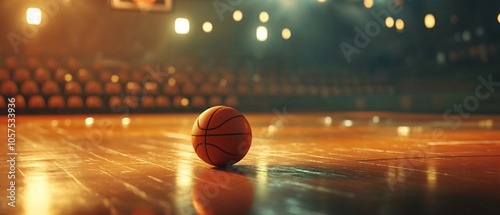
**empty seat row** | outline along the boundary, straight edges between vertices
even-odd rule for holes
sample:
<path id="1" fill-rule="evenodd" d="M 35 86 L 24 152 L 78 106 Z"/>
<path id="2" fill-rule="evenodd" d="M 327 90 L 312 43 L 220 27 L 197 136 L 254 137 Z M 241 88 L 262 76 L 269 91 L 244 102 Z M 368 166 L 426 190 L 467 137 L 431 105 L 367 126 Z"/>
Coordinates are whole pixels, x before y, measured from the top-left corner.
<path id="1" fill-rule="evenodd" d="M 108 98 L 105 98 L 97 96 L 89 96 L 85 97 L 73 95 L 66 98 L 60 95 L 56 95 L 45 98 L 40 95 L 36 95 L 27 97 L 20 95 L 14 96 L 16 108 L 22 109 L 26 108 L 35 109 L 42 109 L 46 108 L 53 109 L 76 109 L 80 108 L 99 109 L 114 109 L 122 107 L 135 108 L 141 108 L 145 109 L 152 108 L 179 108 L 186 107 L 205 108 L 210 106 L 221 105 L 238 106 L 238 101 L 237 97 L 233 96 L 224 97 L 216 96 L 205 97 L 200 95 L 191 97 L 175 96 L 176 97 L 160 96 L 146 96 L 142 97 L 128 96 L 123 97 L 119 96 L 112 96 Z M 4 97 L 0 96 L 0 108 L 4 109 L 7 103 Z"/>

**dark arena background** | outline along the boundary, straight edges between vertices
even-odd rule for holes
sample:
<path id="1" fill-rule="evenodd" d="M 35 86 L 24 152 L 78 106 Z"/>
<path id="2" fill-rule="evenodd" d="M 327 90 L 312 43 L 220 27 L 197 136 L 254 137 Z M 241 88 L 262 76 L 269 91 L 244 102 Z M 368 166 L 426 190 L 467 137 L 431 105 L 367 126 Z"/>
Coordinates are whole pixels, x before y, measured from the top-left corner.
<path id="1" fill-rule="evenodd" d="M 0 179 L 0 214 L 128 214 L 139 215 L 164 214 L 500 214 L 500 1 L 486 0 L 169 0 L 0 0 Z M 192 147 L 192 127 L 200 113 L 210 107 L 220 105 L 234 107 L 246 117 L 252 130 L 252 145 L 247 155 L 237 164 L 216 168 L 202 161 Z M 232 144 L 227 137 L 221 144 Z"/>

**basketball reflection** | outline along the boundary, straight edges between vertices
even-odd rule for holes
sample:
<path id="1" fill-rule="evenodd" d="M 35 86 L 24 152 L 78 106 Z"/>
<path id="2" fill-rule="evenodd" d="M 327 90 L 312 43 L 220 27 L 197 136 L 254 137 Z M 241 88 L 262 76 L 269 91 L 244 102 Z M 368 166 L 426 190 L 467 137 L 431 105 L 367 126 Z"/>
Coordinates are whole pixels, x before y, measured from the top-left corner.
<path id="1" fill-rule="evenodd" d="M 193 205 L 198 214 L 247 214 L 249 213 L 253 203 L 253 196 L 254 196 L 252 184 L 248 177 L 239 172 L 222 170 L 214 168 L 212 169 L 207 169 L 197 176 L 192 193 Z"/>

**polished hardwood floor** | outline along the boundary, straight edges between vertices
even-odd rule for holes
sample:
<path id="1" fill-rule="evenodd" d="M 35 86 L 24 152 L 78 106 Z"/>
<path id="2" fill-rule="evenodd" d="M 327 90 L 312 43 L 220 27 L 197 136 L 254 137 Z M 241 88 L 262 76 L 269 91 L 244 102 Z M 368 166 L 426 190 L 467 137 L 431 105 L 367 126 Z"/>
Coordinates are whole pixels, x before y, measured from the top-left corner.
<path id="1" fill-rule="evenodd" d="M 247 156 L 233 167 L 213 168 L 199 159 L 192 149 L 190 131 L 197 114 L 115 115 L 86 115 L 16 116 L 16 144 L 13 152 L 8 149 L 6 116 L 2 116 L 0 126 L 0 168 L 0 214 L 198 214 L 500 214 L 500 116 L 481 115 L 443 120 L 443 115 L 371 112 L 319 113 L 289 113 L 285 110 L 276 109 L 268 114 L 245 114 L 253 129 L 253 143 Z M 9 206 L 11 190 L 10 181 L 15 181 L 15 207 Z M 15 156 L 15 165 L 6 161 Z M 15 180 L 8 179 L 8 175 L 15 175 Z"/>

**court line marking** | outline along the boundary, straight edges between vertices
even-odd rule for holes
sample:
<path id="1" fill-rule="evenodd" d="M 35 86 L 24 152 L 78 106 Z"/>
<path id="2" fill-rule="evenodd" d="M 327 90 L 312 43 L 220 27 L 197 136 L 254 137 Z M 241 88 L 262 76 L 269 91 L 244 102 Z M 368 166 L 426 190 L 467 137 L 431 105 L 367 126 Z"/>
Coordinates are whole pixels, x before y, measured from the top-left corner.
<path id="1" fill-rule="evenodd" d="M 500 144 L 500 140 L 487 140 L 483 141 L 449 141 L 433 142 L 429 142 L 426 144 L 431 145 L 460 145 L 477 144 Z"/>
<path id="2" fill-rule="evenodd" d="M 486 158 L 491 157 L 500 157 L 500 155 L 455 155 L 453 156 L 435 156 L 417 157 L 419 156 L 412 157 L 408 157 L 390 158 L 386 158 L 372 159 L 360 160 L 356 160 L 356 162 L 360 162 L 360 163 L 364 162 L 377 161 L 387 161 L 394 160 L 413 159 L 430 159 L 449 158 L 469 158 L 482 157 Z"/>

